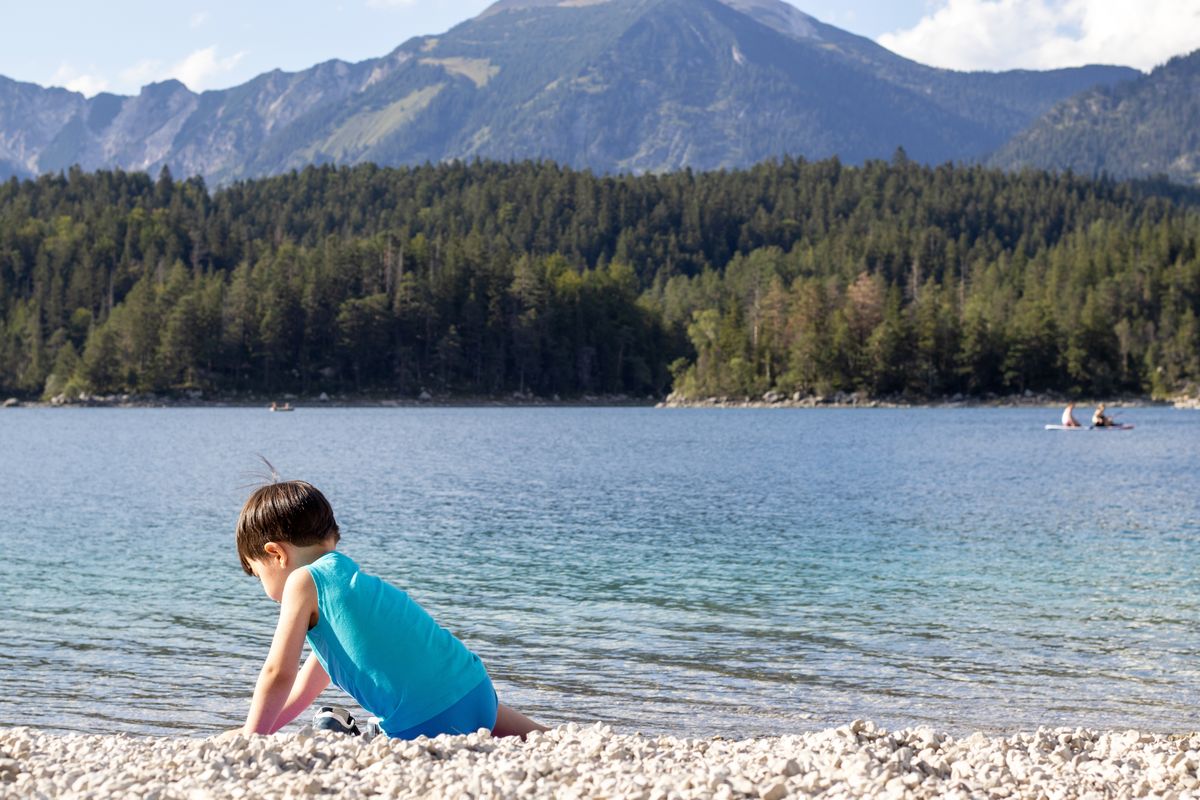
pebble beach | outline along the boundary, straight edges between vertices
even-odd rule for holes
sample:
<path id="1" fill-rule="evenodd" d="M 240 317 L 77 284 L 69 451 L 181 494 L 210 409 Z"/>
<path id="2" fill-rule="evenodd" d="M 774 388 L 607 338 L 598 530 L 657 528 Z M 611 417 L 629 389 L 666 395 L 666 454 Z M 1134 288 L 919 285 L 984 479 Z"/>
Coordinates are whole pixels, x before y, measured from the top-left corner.
<path id="1" fill-rule="evenodd" d="M 647 800 L 678 798 L 963 798 L 1199 798 L 1200 734 L 1170 735 L 1055 728 L 997 737 L 979 733 L 959 738 L 927 728 L 888 731 L 861 720 L 839 728 L 782 737 L 738 740 L 621 734 L 604 725 L 567 725 L 521 740 L 492 738 L 488 733 L 407 741 L 379 739 L 371 741 L 307 729 L 268 737 L 205 739 L 45 734 L 29 728 L 0 729 L 0 798 L 23 798 L 291 798 L 320 796 L 422 798 L 637 798 Z"/>

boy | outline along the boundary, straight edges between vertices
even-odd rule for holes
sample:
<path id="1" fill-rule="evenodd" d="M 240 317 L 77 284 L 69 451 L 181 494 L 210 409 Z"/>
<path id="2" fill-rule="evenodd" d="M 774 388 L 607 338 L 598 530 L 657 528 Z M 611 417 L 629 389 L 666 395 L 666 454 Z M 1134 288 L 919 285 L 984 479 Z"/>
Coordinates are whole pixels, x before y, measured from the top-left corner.
<path id="1" fill-rule="evenodd" d="M 335 550 L 341 536 L 329 502 L 316 488 L 301 480 L 271 483 L 255 491 L 244 505 L 237 523 L 237 548 L 244 572 L 259 578 L 267 595 L 280 604 L 280 616 L 270 649 L 258 680 L 242 734 L 271 734 L 296 718 L 332 681 L 379 719 L 379 726 L 388 737 L 412 739 L 420 735 L 465 734 L 486 727 L 496 736 L 519 735 L 546 729 L 499 702 L 482 661 L 401 590 L 360 570 L 352 560 Z M 296 669 L 305 639 L 313 652 L 301 669 Z"/>

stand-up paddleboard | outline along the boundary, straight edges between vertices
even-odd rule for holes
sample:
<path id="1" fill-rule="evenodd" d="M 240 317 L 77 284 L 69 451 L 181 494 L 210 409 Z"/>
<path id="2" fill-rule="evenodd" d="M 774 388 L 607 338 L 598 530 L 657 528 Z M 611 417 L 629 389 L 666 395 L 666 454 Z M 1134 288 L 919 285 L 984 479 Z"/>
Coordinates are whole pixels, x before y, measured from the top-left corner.
<path id="1" fill-rule="evenodd" d="M 1135 426 L 1131 424 L 1122 424 L 1107 426 L 1067 426 L 1059 424 L 1046 424 L 1044 430 L 1069 431 L 1084 431 L 1095 430 L 1106 431 L 1110 430 L 1115 431 L 1121 431 L 1132 430 Z"/>

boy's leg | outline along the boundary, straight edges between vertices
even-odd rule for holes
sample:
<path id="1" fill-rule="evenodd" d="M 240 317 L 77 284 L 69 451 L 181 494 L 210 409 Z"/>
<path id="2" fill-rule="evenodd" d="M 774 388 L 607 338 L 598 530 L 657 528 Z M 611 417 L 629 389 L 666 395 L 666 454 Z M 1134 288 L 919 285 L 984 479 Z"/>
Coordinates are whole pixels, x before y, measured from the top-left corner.
<path id="1" fill-rule="evenodd" d="M 527 733 L 534 731 L 547 731 L 547 727 L 540 725 L 517 711 L 499 702 L 497 709 L 497 719 L 492 731 L 494 737 L 519 736 L 523 738 Z"/>

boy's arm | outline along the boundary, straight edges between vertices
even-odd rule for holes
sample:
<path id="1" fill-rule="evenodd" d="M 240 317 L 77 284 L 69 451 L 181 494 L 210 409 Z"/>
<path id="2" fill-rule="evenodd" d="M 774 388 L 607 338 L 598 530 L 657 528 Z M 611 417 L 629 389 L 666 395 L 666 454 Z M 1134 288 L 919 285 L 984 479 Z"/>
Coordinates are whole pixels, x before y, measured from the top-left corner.
<path id="1" fill-rule="evenodd" d="M 279 712 L 271 731 L 275 732 L 293 720 L 311 704 L 330 684 L 330 678 L 314 654 L 310 654 L 292 686 L 291 693 L 283 707 Z"/>
<path id="2" fill-rule="evenodd" d="M 243 732 L 248 735 L 269 733 L 276 728 L 276 721 L 290 696 L 297 675 L 299 658 L 310 620 L 317 611 L 317 597 L 316 588 L 308 571 L 301 568 L 294 571 L 287 579 L 281 600 L 279 620 L 266 661 L 261 670 Z"/>

